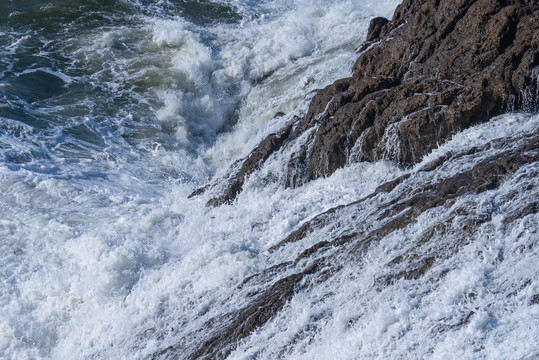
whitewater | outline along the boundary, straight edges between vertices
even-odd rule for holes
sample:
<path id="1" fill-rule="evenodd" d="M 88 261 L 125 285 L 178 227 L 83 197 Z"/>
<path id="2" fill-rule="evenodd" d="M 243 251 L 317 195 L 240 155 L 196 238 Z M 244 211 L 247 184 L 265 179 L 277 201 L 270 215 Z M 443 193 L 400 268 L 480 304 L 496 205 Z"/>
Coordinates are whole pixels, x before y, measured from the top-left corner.
<path id="1" fill-rule="evenodd" d="M 253 295 L 272 279 L 246 280 L 290 262 L 325 236 L 345 234 L 360 223 L 344 209 L 338 227 L 316 232 L 298 242 L 279 247 L 280 241 L 323 212 L 367 198 L 382 184 L 408 175 L 420 184 L 434 181 L 420 171 L 427 164 L 448 153 L 455 154 L 502 138 L 510 142 L 539 133 L 539 114 L 508 113 L 461 132 L 410 169 L 388 161 L 350 164 L 331 175 L 293 189 L 275 180 L 285 164 L 276 155 L 248 179 L 234 204 L 207 207 L 210 194 L 187 198 L 195 189 L 226 175 L 234 161 L 247 155 L 264 137 L 305 113 L 314 91 L 350 74 L 371 18 L 381 15 L 390 18 L 399 0 L 296 0 L 292 1 L 68 0 L 53 2 L 0 0 L 0 287 L 0 359 L 188 359 L 212 330 L 208 324 L 249 305 Z M 450 221 L 451 208 L 430 210 L 414 225 L 385 237 L 357 264 L 336 253 L 342 269 L 329 281 L 311 285 L 306 279 L 280 313 L 236 344 L 226 357 L 231 359 L 484 358 L 533 359 L 539 356 L 539 281 L 537 212 L 508 224 L 510 210 L 537 198 L 537 177 L 522 176 L 538 170 L 532 164 L 513 175 L 499 189 L 458 199 L 455 208 L 472 208 L 485 219 L 471 241 L 454 258 L 434 266 L 433 273 L 444 273 L 443 281 L 421 284 L 398 281 L 384 289 L 376 288 L 379 278 L 393 270 L 385 266 L 433 224 Z M 494 148 L 489 153 L 448 164 L 432 177 L 447 178 L 497 152 Z M 459 317 L 466 325 L 436 336 L 426 330 L 453 326 Z M 375 205 L 359 205 L 366 214 L 376 212 Z M 523 288 L 511 297 L 508 289 Z"/>

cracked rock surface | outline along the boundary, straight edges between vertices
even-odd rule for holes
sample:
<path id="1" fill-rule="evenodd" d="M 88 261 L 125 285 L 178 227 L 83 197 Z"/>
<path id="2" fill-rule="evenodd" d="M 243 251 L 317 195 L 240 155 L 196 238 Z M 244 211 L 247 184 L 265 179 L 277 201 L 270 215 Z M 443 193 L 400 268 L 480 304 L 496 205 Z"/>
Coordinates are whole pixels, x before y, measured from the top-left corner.
<path id="1" fill-rule="evenodd" d="M 396 10 L 392 20 L 378 18 L 372 19 L 366 42 L 362 46 L 351 77 L 338 80 L 315 95 L 304 118 L 296 119 L 294 128 L 283 129 L 281 133 L 269 135 L 251 154 L 233 167 L 229 178 L 220 180 L 227 183 L 209 203 L 213 206 L 232 201 L 240 191 L 245 178 L 258 169 L 275 152 L 285 153 L 294 145 L 300 151 L 289 152 L 284 178 L 286 186 L 299 186 L 310 180 L 331 174 L 348 163 L 362 161 L 393 160 L 404 166 L 416 164 L 425 155 L 459 131 L 508 111 L 536 109 L 539 102 L 539 3 L 533 0 L 405 0 Z"/>

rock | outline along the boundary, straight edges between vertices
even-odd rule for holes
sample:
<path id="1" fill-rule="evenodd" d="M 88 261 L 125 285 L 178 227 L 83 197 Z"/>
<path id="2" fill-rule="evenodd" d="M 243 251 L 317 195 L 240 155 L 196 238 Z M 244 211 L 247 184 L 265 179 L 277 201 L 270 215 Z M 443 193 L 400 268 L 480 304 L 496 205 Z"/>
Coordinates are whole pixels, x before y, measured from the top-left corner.
<path id="1" fill-rule="evenodd" d="M 392 21 L 378 17 L 371 21 L 367 39 L 353 68 L 353 77 L 338 80 L 315 95 L 306 114 L 300 121 L 287 141 L 276 140 L 267 152 L 257 148 L 244 160 L 240 172 L 231 178 L 225 192 L 215 197 L 214 205 L 232 200 L 238 193 L 244 178 L 266 161 L 268 154 L 277 151 L 285 152 L 301 138 L 308 138 L 288 160 L 285 185 L 296 187 L 312 179 L 330 175 L 337 169 L 351 162 L 389 159 L 406 167 L 415 164 L 425 155 L 459 131 L 477 123 L 488 121 L 491 117 L 507 111 L 537 109 L 539 102 L 539 2 L 532 0 L 406 0 L 396 8 Z M 260 145 L 264 150 L 267 146 L 267 138 Z"/>
<path id="2" fill-rule="evenodd" d="M 285 140 L 289 137 L 292 125 L 290 124 L 280 131 L 269 135 L 258 145 L 252 151 L 246 158 L 240 160 L 235 163 L 237 170 L 231 171 L 228 178 L 224 180 L 219 180 L 215 183 L 211 185 L 207 185 L 194 191 L 189 197 L 197 196 L 202 194 L 223 182 L 226 184 L 223 190 L 220 191 L 220 195 L 211 198 L 206 205 L 211 206 L 216 206 L 229 203 L 235 199 L 237 195 L 241 190 L 246 178 L 256 170 L 272 154 L 281 147 Z M 282 116 L 279 112 L 276 116 Z"/>
<path id="3" fill-rule="evenodd" d="M 307 170 L 305 181 L 330 174 L 350 161 L 372 161 L 390 159 L 405 165 L 415 164 L 425 155 L 456 132 L 508 110 L 525 109 L 538 103 L 537 93 L 537 75 L 539 71 L 539 3 L 515 1 L 504 2 L 486 0 L 426 1 L 406 1 L 398 8 L 392 21 L 386 25 L 388 34 L 379 44 L 368 49 L 357 60 L 352 78 L 346 80 L 347 87 L 340 92 L 335 91 L 335 84 L 319 92 L 307 115 L 302 121 L 293 137 L 314 126 L 320 125 L 308 147 L 298 157 L 305 158 Z"/>
<path id="4" fill-rule="evenodd" d="M 419 169 L 380 186 L 370 195 L 360 200 L 333 208 L 307 221 L 295 231 L 268 249 L 267 260 L 272 266 L 238 281 L 238 289 L 254 289 L 248 294 L 249 301 L 229 313 L 208 319 L 200 329 L 188 335 L 187 339 L 196 339 L 194 348 L 184 349 L 185 338 L 156 354 L 151 358 L 174 359 L 180 356 L 186 359 L 224 359 L 242 342 L 281 314 L 289 302 L 299 295 L 300 299 L 313 299 L 320 295 L 324 283 L 329 283 L 344 269 L 360 275 L 363 263 L 378 258 L 368 249 L 377 248 L 390 234 L 405 238 L 406 246 L 382 249 L 393 252 L 392 260 L 384 264 L 383 270 L 373 280 L 374 292 L 380 293 L 390 287 L 402 288 L 404 282 L 410 282 L 407 286 L 424 289 L 420 296 L 426 296 L 437 288 L 448 271 L 446 267 L 460 259 L 459 252 L 488 228 L 499 227 L 500 216 L 507 220 L 505 227 L 522 226 L 522 220 L 539 209 L 534 206 L 537 192 L 533 186 L 519 193 L 500 188 L 505 182 L 516 181 L 519 186 L 538 176 L 539 148 L 539 133 L 530 133 L 494 140 L 486 144 L 456 153 L 446 153 Z M 430 330 L 437 336 L 467 325 L 475 313 L 463 308 L 460 315 L 454 314 L 454 323 Z M 518 213 L 504 212 L 497 206 L 511 203 Z M 534 293 L 529 299 L 529 306 L 539 304 L 539 295 Z M 532 282 L 518 288 L 518 284 L 508 285 L 516 294 Z M 425 221 L 425 217 L 431 218 L 435 213 L 438 221 Z M 495 202 L 493 208 L 485 207 L 485 202 Z M 520 213 L 520 208 L 531 209 Z M 508 186 L 515 189 L 514 183 Z"/>
<path id="5" fill-rule="evenodd" d="M 389 22 L 389 20 L 383 17 L 377 17 L 373 19 L 372 19 L 369 25 L 369 27 L 366 40 L 368 41 L 372 41 L 378 39 L 384 26 Z"/>

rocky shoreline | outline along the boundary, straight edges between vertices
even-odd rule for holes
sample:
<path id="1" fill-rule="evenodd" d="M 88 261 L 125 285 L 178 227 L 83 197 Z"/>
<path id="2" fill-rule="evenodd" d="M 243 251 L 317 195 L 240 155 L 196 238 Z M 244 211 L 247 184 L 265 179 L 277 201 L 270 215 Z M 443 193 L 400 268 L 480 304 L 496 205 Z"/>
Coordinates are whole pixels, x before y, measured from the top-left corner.
<path id="1" fill-rule="evenodd" d="M 192 194 L 208 196 L 210 207 L 233 202 L 248 177 L 262 167 L 274 155 L 286 159 L 285 186 L 297 187 L 313 179 L 330 175 L 339 168 L 356 161 L 392 160 L 406 168 L 418 163 L 428 154 L 458 132 L 503 113 L 519 110 L 537 112 L 539 100 L 539 5 L 536 1 L 448 0 L 406 0 L 396 9 L 393 19 L 374 18 L 351 77 L 338 80 L 315 95 L 304 117 L 294 119 L 282 130 L 267 137 L 245 158 L 235 162 L 227 179 L 219 179 Z M 373 282 L 375 295 L 402 281 L 429 285 L 423 296 L 428 296 L 451 270 L 451 264 L 465 248 L 484 232 L 500 226 L 510 235 L 525 218 L 533 217 L 539 210 L 536 183 L 539 160 L 539 137 L 535 129 L 528 134 L 496 139 L 458 153 L 447 152 L 419 168 L 381 186 L 364 199 L 329 210 L 305 222 L 289 235 L 268 249 L 268 258 L 281 259 L 267 270 L 244 279 L 240 287 L 256 289 L 249 306 L 205 323 L 203 335 L 193 334 L 199 341 L 196 349 L 184 349 L 180 342 L 156 354 L 154 358 L 173 358 L 179 354 L 188 358 L 225 358 L 244 340 L 281 313 L 298 292 L 319 292 L 328 282 L 337 282 L 343 268 L 348 267 L 361 274 L 363 258 L 371 249 L 379 247 L 385 237 L 406 233 L 407 245 L 399 249 L 385 250 L 391 259 L 383 264 L 385 270 Z M 429 328 L 431 338 L 440 338 L 467 325 L 482 308 L 478 306 L 472 311 L 464 309 L 451 316 L 452 326 Z M 523 283 L 502 285 L 500 292 L 507 300 L 533 290 L 529 279 Z M 539 294 L 531 294 L 529 305 L 536 305 Z M 532 244 L 520 248 L 522 254 L 534 250 Z M 418 232 L 419 223 L 434 218 Z M 519 242 L 523 233 L 514 236 Z M 494 207 L 486 209 L 485 202 Z"/>
<path id="2" fill-rule="evenodd" d="M 238 161 L 230 170 L 228 178 L 220 179 L 193 194 L 200 194 L 207 190 L 213 190 L 209 205 L 215 206 L 233 201 L 242 188 L 245 179 L 262 166 L 273 153 L 287 154 L 284 185 L 295 187 L 318 177 L 331 175 L 335 170 L 353 162 L 362 161 L 393 160 L 404 166 L 413 165 L 455 133 L 507 111 L 535 111 L 539 102 L 539 5 L 531 0 L 523 1 L 460 0 L 454 1 L 419 0 L 405 0 L 396 10 L 392 19 L 375 18 L 371 22 L 366 42 L 358 49 L 360 55 L 353 68 L 353 75 L 318 91 L 303 118 L 296 118 L 279 132 L 268 136 L 245 158 Z"/>
<path id="3" fill-rule="evenodd" d="M 440 221 L 434 221 L 423 229 L 421 236 L 411 238 L 405 249 L 400 249 L 385 266 L 384 274 L 377 274 L 374 284 L 378 293 L 402 281 L 435 284 L 442 281 L 451 269 L 447 264 L 459 257 L 459 253 L 479 235 L 481 226 L 492 227 L 493 213 L 481 207 L 481 195 L 490 199 L 503 208 L 503 224 L 509 233 L 524 218 L 539 212 L 539 203 L 536 189 L 530 184 L 508 194 L 500 191 L 503 183 L 515 182 L 521 185 L 539 177 L 539 133 L 517 137 L 498 139 L 480 147 L 473 147 L 464 152 L 443 154 L 420 168 L 397 179 L 379 186 L 372 194 L 358 201 L 331 209 L 304 223 L 287 237 L 268 249 L 269 256 L 282 260 L 263 272 L 244 279 L 238 289 L 247 288 L 260 289 L 251 295 L 253 300 L 246 307 L 207 322 L 203 333 L 192 335 L 199 340 L 196 349 L 182 349 L 181 345 L 169 347 L 154 357 L 171 359 L 180 354 L 188 359 L 225 359 L 240 341 L 249 336 L 276 316 L 301 288 L 303 292 L 316 292 L 318 288 L 330 283 L 350 263 L 361 273 L 362 259 L 386 237 L 402 232 L 408 232 L 418 225 L 418 221 L 437 209 L 442 212 Z M 437 329 L 433 337 L 461 329 L 475 315 L 475 311 L 455 315 L 456 324 L 451 328 Z M 526 292 L 532 282 L 525 282 L 508 291 L 509 298 Z M 529 299 L 531 305 L 538 303 L 539 293 Z M 449 167 L 460 169 L 447 177 Z"/>

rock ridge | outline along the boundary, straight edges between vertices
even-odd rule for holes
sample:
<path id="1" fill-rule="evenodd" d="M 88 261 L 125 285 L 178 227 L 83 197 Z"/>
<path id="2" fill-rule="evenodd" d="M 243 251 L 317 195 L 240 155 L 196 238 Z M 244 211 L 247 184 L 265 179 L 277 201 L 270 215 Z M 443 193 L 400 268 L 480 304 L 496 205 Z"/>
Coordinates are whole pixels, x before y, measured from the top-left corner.
<path id="1" fill-rule="evenodd" d="M 422 283 L 435 284 L 443 279 L 450 270 L 440 264 L 448 264 L 485 229 L 501 223 L 508 233 L 525 218 L 531 219 L 539 210 L 535 185 L 538 173 L 539 149 L 539 133 L 528 133 L 494 140 L 454 153 L 450 151 L 440 155 L 432 161 L 396 179 L 381 185 L 371 194 L 359 200 L 333 208 L 310 219 L 286 237 L 267 249 L 268 259 L 276 259 L 272 266 L 238 281 L 238 289 L 247 288 L 254 289 L 247 304 L 223 316 L 206 321 L 202 331 L 189 337 L 198 339 L 195 349 L 184 349 L 181 340 L 156 354 L 151 358 L 174 359 L 180 355 L 187 359 L 225 359 L 241 342 L 269 323 L 282 312 L 294 297 L 302 293 L 316 293 L 326 284 L 334 282 L 346 266 L 353 268 L 355 273 L 361 273 L 364 259 L 371 249 L 380 245 L 384 238 L 404 232 L 414 233 L 412 229 L 436 213 L 439 221 L 423 223 L 421 231 L 409 236 L 405 246 L 393 250 L 384 272 L 377 274 L 372 284 L 376 292 L 407 282 L 410 287 Z M 465 326 L 474 314 L 464 309 L 455 315 L 452 327 L 430 329 L 433 337 Z M 508 285 L 506 297 L 522 296 L 526 291 L 527 283 L 520 288 Z M 532 305 L 538 302 L 536 294 L 528 300 Z M 436 285 L 432 285 L 427 292 L 436 290 Z M 480 206 L 488 202 L 492 207 Z"/>
<path id="2" fill-rule="evenodd" d="M 359 49 L 360 55 L 353 67 L 351 77 L 338 80 L 324 89 L 319 90 L 310 103 L 307 113 L 279 133 L 268 136 L 251 153 L 232 168 L 228 179 L 216 180 L 228 183 L 207 203 L 214 206 L 233 201 L 241 189 L 246 177 L 261 167 L 274 152 L 289 153 L 284 176 L 284 186 L 298 187 L 310 180 L 329 175 L 349 163 L 363 161 L 392 160 L 406 167 L 419 162 L 425 155 L 459 131 L 508 111 L 537 111 L 539 102 L 539 2 L 528 0 L 405 0 L 396 10 L 392 19 L 376 18 L 371 21 L 366 41 Z M 289 151 L 301 139 L 299 151 Z"/>

